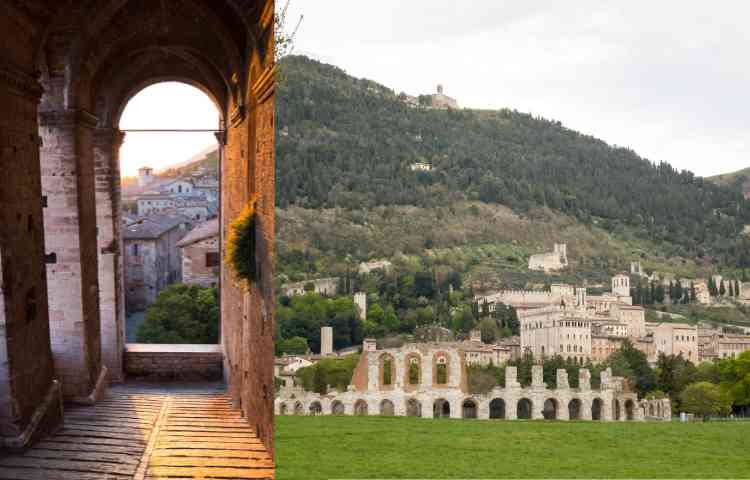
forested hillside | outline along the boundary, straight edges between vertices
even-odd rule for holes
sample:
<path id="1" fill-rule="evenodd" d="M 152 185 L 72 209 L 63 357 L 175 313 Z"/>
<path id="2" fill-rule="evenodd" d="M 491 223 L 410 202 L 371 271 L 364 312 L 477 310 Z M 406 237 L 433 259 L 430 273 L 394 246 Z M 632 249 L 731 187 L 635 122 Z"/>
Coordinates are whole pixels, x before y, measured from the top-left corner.
<path id="1" fill-rule="evenodd" d="M 465 200 L 504 204 L 520 214 L 544 207 L 614 233 L 625 228 L 636 236 L 671 248 L 669 255 L 700 258 L 709 257 L 725 267 L 750 266 L 750 241 L 741 231 L 750 221 L 750 202 L 743 199 L 739 185 L 718 185 L 686 172 L 678 172 L 666 163 L 654 164 L 628 149 L 612 147 L 599 140 L 565 128 L 560 123 L 513 111 L 441 110 L 408 107 L 393 91 L 372 81 L 352 78 L 340 69 L 298 56 L 285 58 L 278 93 L 277 190 L 279 207 L 286 208 L 292 205 L 309 209 L 338 208 L 349 210 L 368 210 L 378 206 L 411 205 L 422 208 L 449 207 Z M 428 162 L 434 167 L 431 172 L 414 172 L 408 167 L 415 162 Z"/>

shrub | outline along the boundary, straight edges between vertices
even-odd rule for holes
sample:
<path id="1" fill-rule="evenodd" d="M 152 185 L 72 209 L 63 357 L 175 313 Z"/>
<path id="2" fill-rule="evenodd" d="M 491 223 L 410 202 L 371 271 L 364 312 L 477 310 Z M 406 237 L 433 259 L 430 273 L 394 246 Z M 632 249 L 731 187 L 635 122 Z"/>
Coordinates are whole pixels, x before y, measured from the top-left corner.
<path id="1" fill-rule="evenodd" d="M 256 243 L 255 224 L 255 218 L 257 201 L 257 197 L 253 196 L 241 213 L 231 224 L 226 247 L 227 250 L 226 257 L 227 262 L 234 272 L 237 278 L 249 281 L 255 279 L 255 247 Z"/>

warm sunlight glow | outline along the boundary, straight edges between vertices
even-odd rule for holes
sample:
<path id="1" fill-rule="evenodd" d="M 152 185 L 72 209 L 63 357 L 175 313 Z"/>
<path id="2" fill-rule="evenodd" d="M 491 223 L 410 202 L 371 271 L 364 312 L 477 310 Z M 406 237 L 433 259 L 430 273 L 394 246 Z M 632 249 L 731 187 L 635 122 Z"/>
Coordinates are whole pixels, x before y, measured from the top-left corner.
<path id="1" fill-rule="evenodd" d="M 120 129 L 218 129 L 220 122 L 220 117 L 216 106 L 206 94 L 192 86 L 175 82 L 164 82 L 147 87 L 132 98 L 125 108 L 120 123 Z M 146 133 L 128 132 L 120 153 L 121 165 L 121 176 L 135 176 L 139 167 L 150 166 L 158 171 L 189 159 L 215 146 L 216 140 L 213 133 Z"/>

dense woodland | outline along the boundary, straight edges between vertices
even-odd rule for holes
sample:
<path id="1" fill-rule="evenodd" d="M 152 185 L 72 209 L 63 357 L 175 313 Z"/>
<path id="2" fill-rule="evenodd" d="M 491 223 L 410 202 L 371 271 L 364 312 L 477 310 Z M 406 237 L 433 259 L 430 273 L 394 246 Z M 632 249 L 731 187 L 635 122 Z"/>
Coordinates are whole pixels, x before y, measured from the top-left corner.
<path id="1" fill-rule="evenodd" d="M 282 209 L 291 205 L 315 209 L 336 207 L 353 210 L 390 205 L 412 205 L 425 208 L 450 205 L 467 199 L 504 204 L 521 213 L 545 206 L 572 216 L 587 226 L 594 224 L 613 231 L 624 226 L 633 228 L 640 237 L 673 246 L 673 255 L 713 258 L 716 263 L 737 267 L 750 267 L 750 239 L 740 233 L 750 221 L 750 203 L 742 198 L 740 184 L 717 185 L 686 171 L 679 172 L 666 163 L 652 163 L 628 149 L 610 146 L 601 141 L 566 128 L 557 122 L 506 109 L 497 111 L 414 109 L 400 101 L 394 91 L 369 80 L 355 79 L 338 68 L 298 56 L 284 59 L 278 97 L 277 200 Z M 428 162 L 434 167 L 432 172 L 412 172 L 409 167 L 414 162 Z"/>

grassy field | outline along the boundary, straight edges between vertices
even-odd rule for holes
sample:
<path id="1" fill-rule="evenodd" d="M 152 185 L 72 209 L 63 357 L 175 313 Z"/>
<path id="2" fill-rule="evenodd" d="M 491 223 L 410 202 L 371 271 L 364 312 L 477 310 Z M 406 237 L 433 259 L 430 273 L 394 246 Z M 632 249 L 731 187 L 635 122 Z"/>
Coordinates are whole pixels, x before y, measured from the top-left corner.
<path id="1" fill-rule="evenodd" d="M 458 479 L 538 478 L 750 478 L 750 422 L 703 423 L 620 423 L 436 420 L 371 417 L 289 417 L 276 417 L 277 480 L 352 479 Z"/>

